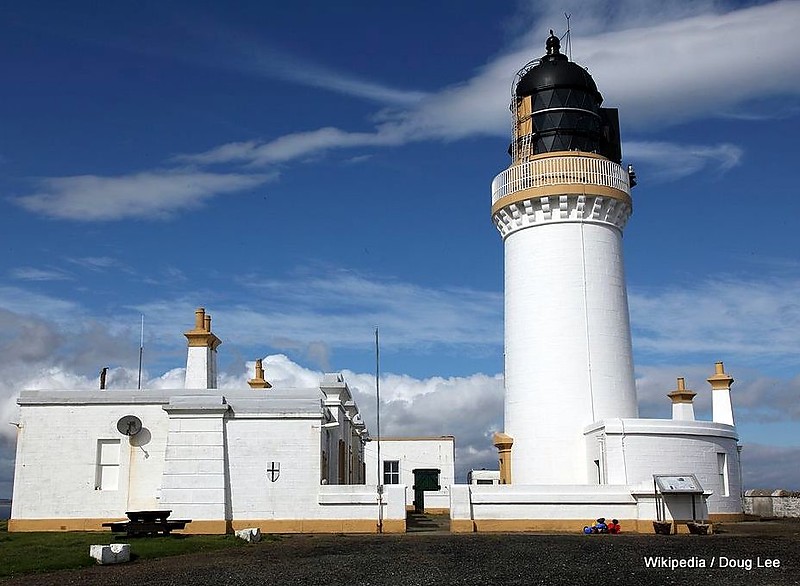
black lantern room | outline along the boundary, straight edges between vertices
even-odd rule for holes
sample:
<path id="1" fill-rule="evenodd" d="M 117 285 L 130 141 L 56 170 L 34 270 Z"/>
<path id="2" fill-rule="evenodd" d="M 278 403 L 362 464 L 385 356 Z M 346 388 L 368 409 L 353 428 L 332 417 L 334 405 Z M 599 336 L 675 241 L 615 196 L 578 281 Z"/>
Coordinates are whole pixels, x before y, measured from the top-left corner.
<path id="1" fill-rule="evenodd" d="M 551 31 L 546 43 L 546 54 L 536 64 L 521 75 L 514 91 L 517 106 L 525 102 L 524 112 L 530 112 L 530 122 L 519 126 L 516 140 L 524 142 L 530 155 L 560 151 L 579 151 L 597 153 L 617 163 L 621 162 L 621 150 L 617 109 L 600 107 L 603 99 L 592 77 L 584 68 L 573 62 L 560 52 L 560 41 Z"/>

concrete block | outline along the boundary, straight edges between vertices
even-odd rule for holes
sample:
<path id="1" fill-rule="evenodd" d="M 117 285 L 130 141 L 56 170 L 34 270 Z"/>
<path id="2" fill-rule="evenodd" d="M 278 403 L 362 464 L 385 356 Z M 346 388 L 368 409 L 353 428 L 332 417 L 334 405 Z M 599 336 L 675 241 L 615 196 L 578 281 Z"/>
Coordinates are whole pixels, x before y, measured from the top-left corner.
<path id="1" fill-rule="evenodd" d="M 235 532 L 235 536 L 249 543 L 258 543 L 261 539 L 261 530 L 258 528 L 246 528 Z"/>
<path id="2" fill-rule="evenodd" d="M 96 560 L 98 564 L 103 565 L 122 563 L 130 561 L 130 545 L 122 543 L 116 543 L 107 545 L 90 545 L 90 556 Z"/>

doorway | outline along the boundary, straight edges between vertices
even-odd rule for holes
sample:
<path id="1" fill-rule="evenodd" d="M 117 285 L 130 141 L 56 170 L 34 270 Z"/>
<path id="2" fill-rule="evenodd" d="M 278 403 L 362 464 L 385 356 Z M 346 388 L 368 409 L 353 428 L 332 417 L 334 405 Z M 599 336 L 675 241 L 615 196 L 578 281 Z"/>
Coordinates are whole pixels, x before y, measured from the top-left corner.
<path id="1" fill-rule="evenodd" d="M 440 469 L 413 469 L 414 483 L 413 487 L 414 493 L 414 509 L 416 513 L 424 513 L 425 509 L 425 502 L 424 493 L 427 491 L 439 491 L 441 488 L 439 481 Z"/>

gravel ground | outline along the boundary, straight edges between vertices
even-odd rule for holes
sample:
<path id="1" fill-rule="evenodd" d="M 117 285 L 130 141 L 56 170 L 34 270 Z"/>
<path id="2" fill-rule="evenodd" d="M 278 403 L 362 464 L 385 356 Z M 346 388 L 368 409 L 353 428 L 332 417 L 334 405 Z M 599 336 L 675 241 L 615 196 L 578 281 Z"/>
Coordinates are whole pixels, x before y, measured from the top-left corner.
<path id="1" fill-rule="evenodd" d="M 701 584 L 709 586 L 739 584 L 800 584 L 800 523 L 756 523 L 721 526 L 723 532 L 710 536 L 602 535 L 506 534 L 295 535 L 245 547 L 208 554 L 194 554 L 114 566 L 97 567 L 24 577 L 0 582 L 4 585 L 66 586 L 71 585 L 230 585 L 351 585 L 552 584 L 625 584 L 629 586 L 663 584 Z M 705 563 L 705 567 L 655 568 L 646 566 L 645 556 L 656 556 L 666 563 Z M 779 560 L 780 568 L 763 567 L 767 560 Z"/>

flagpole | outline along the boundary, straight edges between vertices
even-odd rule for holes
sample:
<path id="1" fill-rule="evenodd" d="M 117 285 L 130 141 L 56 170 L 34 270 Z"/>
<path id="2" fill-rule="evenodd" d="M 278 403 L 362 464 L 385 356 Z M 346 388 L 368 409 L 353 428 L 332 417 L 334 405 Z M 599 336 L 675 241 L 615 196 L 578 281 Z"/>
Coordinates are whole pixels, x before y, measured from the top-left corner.
<path id="1" fill-rule="evenodd" d="M 142 375 L 143 353 L 144 327 L 144 313 L 141 316 L 141 326 L 140 343 L 139 354 L 138 377 L 138 389 L 141 389 Z"/>
<path id="2" fill-rule="evenodd" d="M 375 326 L 375 350 L 376 362 L 375 375 L 376 397 L 376 416 L 377 438 L 376 450 L 377 452 L 377 476 L 378 510 L 378 533 L 383 533 L 383 484 L 380 445 L 380 386 L 379 382 L 380 378 L 379 328 Z"/>

